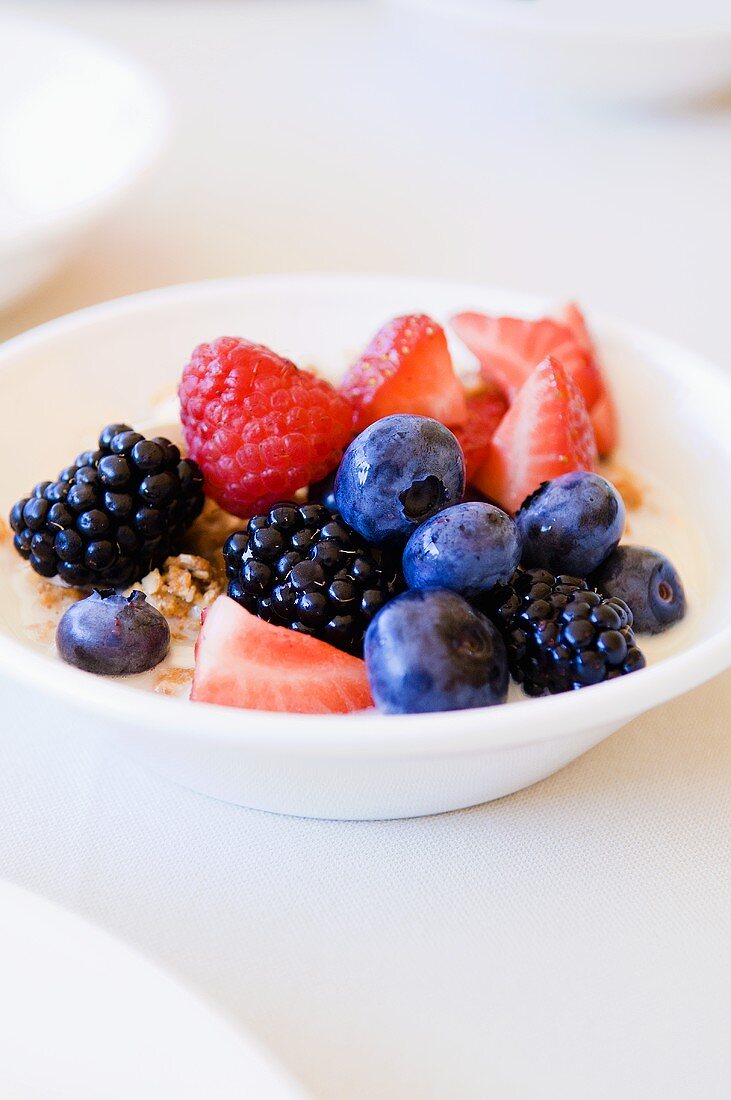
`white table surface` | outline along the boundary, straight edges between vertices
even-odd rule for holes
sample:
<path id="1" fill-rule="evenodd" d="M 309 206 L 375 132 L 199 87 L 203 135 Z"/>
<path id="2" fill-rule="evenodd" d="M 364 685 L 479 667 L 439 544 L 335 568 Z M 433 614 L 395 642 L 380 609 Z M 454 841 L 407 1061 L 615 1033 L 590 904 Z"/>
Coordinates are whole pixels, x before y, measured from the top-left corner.
<path id="1" fill-rule="evenodd" d="M 438 818 L 385 823 L 329 823 L 280 818 L 221 804 L 172 786 L 95 743 L 93 729 L 66 738 L 4 710 L 0 719 L 0 873 L 90 916 L 164 962 L 263 1039 L 318 1100 L 477 1100 L 483 1098 L 719 1098 L 729 1096 L 731 999 L 731 675 L 637 721 L 543 784 L 497 803 Z M 177 125 L 167 154 L 111 221 L 101 225 L 53 281 L 0 323 L 1 338 L 76 307 L 138 289 L 218 275 L 279 270 L 373 270 L 448 275 L 570 296 L 656 329 L 730 362 L 731 109 L 671 115 L 579 110 L 528 100 L 404 25 L 391 26 L 387 9 L 362 2 L 146 0 L 26 1 L 2 5 L 95 32 L 138 56 L 158 73 L 173 101 Z"/>

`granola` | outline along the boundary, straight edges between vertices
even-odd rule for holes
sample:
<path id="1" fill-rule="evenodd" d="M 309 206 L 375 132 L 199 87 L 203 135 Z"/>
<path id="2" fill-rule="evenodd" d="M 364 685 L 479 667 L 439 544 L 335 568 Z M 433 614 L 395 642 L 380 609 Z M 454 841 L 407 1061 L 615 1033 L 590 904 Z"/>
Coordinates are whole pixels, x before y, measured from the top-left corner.
<path id="1" fill-rule="evenodd" d="M 223 574 L 204 557 L 192 554 L 181 554 L 167 559 L 160 569 L 156 569 L 147 574 L 136 587 L 141 589 L 150 601 L 168 620 L 173 640 L 186 640 L 195 634 L 200 623 L 201 614 L 224 590 Z"/>
<path id="2" fill-rule="evenodd" d="M 193 669 L 174 667 L 172 668 L 164 668 L 154 676 L 153 689 L 156 693 L 168 696 L 183 694 L 185 688 L 191 683 L 193 675 Z"/>
<path id="3" fill-rule="evenodd" d="M 636 511 L 646 502 L 647 488 L 632 471 L 620 465 L 608 462 L 602 471 L 603 475 L 613 484 L 624 501 L 627 511 Z"/>

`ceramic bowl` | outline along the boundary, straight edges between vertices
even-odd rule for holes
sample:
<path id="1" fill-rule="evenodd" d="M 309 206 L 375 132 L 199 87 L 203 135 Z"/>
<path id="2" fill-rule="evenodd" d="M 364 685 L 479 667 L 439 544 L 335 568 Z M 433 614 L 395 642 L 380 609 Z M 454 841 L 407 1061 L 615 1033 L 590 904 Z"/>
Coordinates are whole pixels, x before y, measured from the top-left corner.
<path id="1" fill-rule="evenodd" d="M 702 0 L 698 3 L 622 0 L 618 3 L 589 3 L 584 0 L 542 0 L 538 3 L 524 3 L 519 0 L 389 0 L 404 10 L 413 27 L 414 17 L 442 51 L 447 42 L 471 57 L 489 73 L 501 71 L 522 85 L 562 94 L 576 100 L 633 104 L 684 104 L 722 92 L 731 86 L 731 10 L 725 0 Z"/>
<path id="2" fill-rule="evenodd" d="M 140 691 L 130 683 L 94 677 L 66 666 L 23 634 L 12 579 L 16 557 L 7 542 L 0 549 L 0 684 L 4 721 L 21 723 L 32 737 L 36 723 L 117 742 L 160 772 L 195 790 L 235 803 L 282 813 L 331 818 L 381 818 L 443 812 L 502 796 L 549 775 L 640 714 L 700 684 L 731 664 L 731 625 L 716 611 L 731 599 L 728 547 L 731 543 L 731 510 L 727 506 L 731 450 L 731 376 L 702 358 L 641 330 L 590 316 L 622 414 L 621 464 L 642 488 L 645 504 L 630 515 L 632 538 L 663 548 L 677 562 L 688 589 L 690 612 L 685 622 L 646 644 L 650 667 L 620 680 L 555 697 L 528 699 L 495 708 L 413 716 L 384 716 L 372 711 L 350 716 L 294 716 L 215 707 Z M 545 311 L 551 303 L 480 286 L 405 278 L 337 275 L 250 278 L 170 288 L 89 308 L 16 338 L 0 348 L 0 408 L 6 411 L 0 441 L 0 504 L 5 514 L 14 500 L 93 442 L 101 426 L 112 421 L 144 422 L 150 418 L 154 396 L 175 383 L 193 345 L 224 333 L 254 338 L 335 380 L 386 317 L 421 309 L 444 321 L 456 310 L 474 308 L 531 316 Z M 454 343 L 458 365 L 470 367 L 470 355 Z"/>
<path id="3" fill-rule="evenodd" d="M 54 271 L 84 232 L 113 207 L 163 147 L 168 125 L 168 107 L 159 86 L 134 63 L 106 46 L 40 19 L 24 19 L 0 13 L 0 307 L 19 299 Z"/>

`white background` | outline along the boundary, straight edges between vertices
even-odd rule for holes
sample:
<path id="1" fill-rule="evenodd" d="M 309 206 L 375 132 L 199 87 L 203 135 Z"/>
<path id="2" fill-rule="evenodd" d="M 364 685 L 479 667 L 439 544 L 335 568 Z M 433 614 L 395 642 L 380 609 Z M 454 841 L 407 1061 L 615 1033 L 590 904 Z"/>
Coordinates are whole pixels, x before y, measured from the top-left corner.
<path id="1" fill-rule="evenodd" d="M 731 675 L 726 677 L 634 723 L 547 782 L 498 803 L 439 818 L 389 823 L 326 823 L 280 818 L 226 806 L 171 786 L 95 744 L 93 730 L 67 741 L 22 719 L 0 739 L 0 871 L 92 917 L 170 966 L 262 1038 L 318 1100 L 439 1100 L 516 1097 L 720 1097 L 728 1096 L 731 963 Z M 99 227 L 53 282 L 0 322 L 3 337 L 70 309 L 146 287 L 212 276 L 278 270 L 367 270 L 452 276 L 568 296 L 659 330 L 730 362 L 731 101 L 704 112 L 642 113 L 561 105 L 496 81 L 449 42 L 438 43 L 413 20 L 393 22 L 387 8 L 357 0 L 240 0 L 32 2 L 2 5 L 90 30 L 134 54 L 157 73 L 173 101 L 175 129 L 165 156 L 112 220 Z"/>

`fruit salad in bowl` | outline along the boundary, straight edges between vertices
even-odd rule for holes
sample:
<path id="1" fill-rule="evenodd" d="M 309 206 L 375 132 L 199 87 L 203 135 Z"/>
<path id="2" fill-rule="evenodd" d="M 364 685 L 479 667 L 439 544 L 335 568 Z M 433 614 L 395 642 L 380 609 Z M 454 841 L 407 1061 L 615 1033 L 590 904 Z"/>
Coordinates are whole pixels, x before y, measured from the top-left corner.
<path id="1" fill-rule="evenodd" d="M 471 287 L 415 281 L 310 277 L 179 288 L 85 311 L 6 347 L 6 387 L 21 386 L 24 361 L 42 374 L 51 362 L 85 380 L 90 405 L 60 422 L 49 410 L 38 452 L 2 475 L 9 506 L 2 553 L 0 643 L 16 658 L 22 681 L 35 676 L 48 700 L 61 693 L 74 710 L 114 720 L 117 738 L 177 779 L 218 796 L 270 809 L 335 816 L 380 816 L 445 809 L 495 796 L 544 775 L 674 689 L 660 671 L 691 652 L 696 681 L 714 668 L 698 659 L 709 623 L 705 582 L 716 553 L 702 526 L 685 524 L 689 481 L 677 443 L 678 406 L 668 412 L 676 444 L 653 424 L 642 440 L 642 410 L 655 364 L 639 377 L 643 338 L 598 339 L 577 304 L 542 307 Z M 86 375 L 102 347 L 112 370 Z M 724 385 L 710 368 L 708 387 Z"/>

